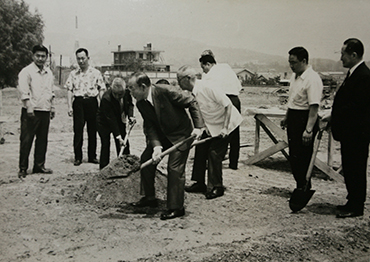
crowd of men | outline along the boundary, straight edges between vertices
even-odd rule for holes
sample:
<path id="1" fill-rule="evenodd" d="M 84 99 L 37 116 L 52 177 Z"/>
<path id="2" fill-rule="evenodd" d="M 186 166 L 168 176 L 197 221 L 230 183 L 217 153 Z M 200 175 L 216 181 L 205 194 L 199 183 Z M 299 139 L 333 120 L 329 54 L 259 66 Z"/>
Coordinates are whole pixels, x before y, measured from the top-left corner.
<path id="1" fill-rule="evenodd" d="M 224 195 L 222 164 L 230 144 L 229 157 L 229 168 L 238 170 L 240 143 L 241 106 L 239 95 L 241 84 L 233 70 L 226 64 L 217 64 L 214 54 L 211 50 L 204 51 L 199 60 L 203 73 L 202 77 L 198 80 L 196 70 L 189 66 L 182 66 L 177 73 L 177 85 L 171 85 L 165 80 L 153 84 L 148 76 L 142 72 L 134 72 L 126 82 L 121 78 L 116 78 L 111 82 L 103 78 L 102 73 L 89 64 L 89 51 L 82 47 L 75 52 L 78 68 L 70 73 L 65 85 L 68 92 L 68 115 L 73 118 L 73 131 L 74 165 L 79 166 L 82 162 L 83 131 L 86 123 L 88 138 L 88 162 L 100 165 L 100 170 L 109 164 L 111 133 L 114 138 L 117 155 L 130 153 L 129 143 L 126 138 L 127 124 L 131 125 L 135 124 L 133 96 L 136 101 L 136 106 L 142 116 L 146 145 L 140 159 L 141 164 L 152 159 L 152 164 L 141 169 L 141 192 L 143 196 L 139 201 L 131 204 L 135 207 L 158 207 L 154 186 L 156 167 L 163 157 L 165 150 L 170 149 L 167 166 L 168 175 L 167 196 L 167 210 L 160 215 L 163 220 L 184 216 L 184 192 L 205 194 L 206 199 L 214 199 Z M 346 204 L 339 206 L 338 218 L 363 216 L 366 193 L 367 164 L 370 136 L 370 72 L 363 60 L 364 47 L 359 39 L 350 38 L 344 42 L 341 53 L 341 60 L 344 67 L 349 69 L 347 76 L 341 86 L 337 89 L 331 113 L 319 116 L 319 111 L 323 88 L 322 80 L 309 64 L 308 51 L 302 47 L 295 47 L 289 51 L 288 61 L 293 73 L 291 78 L 286 116 L 280 124 L 287 129 L 291 168 L 297 189 L 311 188 L 311 181 L 307 181 L 306 175 L 313 151 L 314 138 L 319 129 L 319 119 L 329 122 L 335 139 L 340 141 L 343 173 L 348 194 Z M 52 170 L 45 167 L 49 125 L 55 115 L 54 102 L 54 79 L 51 70 L 45 66 L 49 50 L 41 44 L 33 47 L 33 62 L 19 73 L 19 89 L 22 101 L 19 169 L 18 177 L 22 179 L 27 176 L 29 154 L 35 137 L 35 153 L 32 173 L 51 174 Z M 185 188 L 185 168 L 190 149 L 195 140 L 196 144 L 191 180 L 195 182 Z M 101 142 L 100 160 L 97 159 L 97 133 Z"/>

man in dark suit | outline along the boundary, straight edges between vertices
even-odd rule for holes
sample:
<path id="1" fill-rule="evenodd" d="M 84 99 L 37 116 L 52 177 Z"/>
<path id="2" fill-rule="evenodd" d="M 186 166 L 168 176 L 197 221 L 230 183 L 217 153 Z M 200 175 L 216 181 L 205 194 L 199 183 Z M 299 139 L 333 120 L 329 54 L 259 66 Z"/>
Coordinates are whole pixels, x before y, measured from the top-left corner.
<path id="1" fill-rule="evenodd" d="M 347 76 L 343 83 L 338 90 L 335 96 L 331 114 L 331 123 L 332 133 L 335 140 L 340 141 L 343 173 L 348 194 L 347 197 L 347 203 L 337 207 L 341 211 L 336 217 L 341 218 L 363 216 L 364 204 L 366 197 L 366 187 L 367 163 L 369 150 L 370 132 L 370 70 L 365 64 L 363 60 L 364 47 L 360 40 L 351 38 L 344 42 L 341 52 L 341 60 L 345 68 L 349 68 Z M 324 119 L 329 119 L 329 117 L 324 117 Z"/>
<path id="2" fill-rule="evenodd" d="M 126 85 L 123 79 L 119 78 L 115 78 L 112 83 L 112 88 L 105 92 L 101 101 L 97 116 L 97 123 L 99 135 L 101 139 L 100 168 L 101 169 L 109 164 L 110 152 L 110 134 L 112 133 L 115 139 L 116 150 L 118 155 L 122 146 L 124 146 L 124 138 L 126 135 L 126 122 L 128 118 L 130 125 L 136 120 L 133 115 L 134 107 L 131 96 L 128 90 L 126 90 Z M 130 154 L 128 140 L 127 144 L 122 154 Z"/>
<path id="3" fill-rule="evenodd" d="M 141 164 L 152 158 L 154 164 L 146 167 L 141 170 L 141 183 L 145 196 L 132 205 L 136 207 L 156 207 L 158 203 L 155 197 L 155 188 L 154 186 L 156 167 L 161 158 L 162 151 L 183 140 L 190 136 L 199 138 L 204 124 L 198 105 L 194 97 L 189 93 L 182 90 L 178 87 L 167 85 L 152 85 L 148 76 L 141 72 L 132 74 L 128 83 L 128 87 L 132 95 L 137 101 L 136 105 L 142 116 L 144 121 L 143 126 L 147 142 L 147 146 L 141 156 Z M 168 162 L 167 211 L 161 214 L 161 220 L 171 219 L 185 215 L 184 204 L 185 167 L 192 140 L 191 140 L 169 154 Z M 185 109 L 188 108 L 192 121 L 192 123 Z"/>

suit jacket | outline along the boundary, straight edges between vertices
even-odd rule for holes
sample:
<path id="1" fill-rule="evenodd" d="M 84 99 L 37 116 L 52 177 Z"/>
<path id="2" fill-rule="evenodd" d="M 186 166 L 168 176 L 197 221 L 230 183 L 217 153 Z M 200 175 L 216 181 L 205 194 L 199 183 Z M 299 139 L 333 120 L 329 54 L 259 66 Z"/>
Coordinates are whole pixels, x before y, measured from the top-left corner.
<path id="1" fill-rule="evenodd" d="M 98 110 L 97 117 L 98 129 L 104 128 L 109 130 L 113 133 L 114 137 L 119 136 L 124 129 L 125 131 L 125 125 L 122 121 L 121 116 L 123 112 L 126 116 L 132 117 L 133 113 L 134 107 L 130 93 L 127 90 L 123 98 L 123 109 L 119 102 L 113 97 L 111 88 L 104 93 L 100 104 L 100 108 Z"/>
<path id="2" fill-rule="evenodd" d="M 355 70 L 343 83 L 335 95 L 332 111 L 331 127 L 333 136 L 335 140 L 341 141 L 345 139 L 357 138 L 361 139 L 370 140 L 370 71 L 363 61 Z"/>
<path id="3" fill-rule="evenodd" d="M 152 85 L 151 93 L 153 101 L 153 106 L 146 100 L 139 100 L 136 105 L 144 120 L 144 132 L 148 143 L 150 143 L 152 147 L 161 146 L 163 139 L 167 138 L 172 144 L 174 144 L 185 138 L 189 137 L 193 129 L 193 125 L 197 128 L 201 128 L 205 126 L 198 104 L 194 97 L 191 93 L 184 91 L 178 87 L 167 85 Z M 192 121 L 192 123 L 185 109 L 188 108 Z M 184 149 L 188 146 L 185 145 L 179 149 Z"/>

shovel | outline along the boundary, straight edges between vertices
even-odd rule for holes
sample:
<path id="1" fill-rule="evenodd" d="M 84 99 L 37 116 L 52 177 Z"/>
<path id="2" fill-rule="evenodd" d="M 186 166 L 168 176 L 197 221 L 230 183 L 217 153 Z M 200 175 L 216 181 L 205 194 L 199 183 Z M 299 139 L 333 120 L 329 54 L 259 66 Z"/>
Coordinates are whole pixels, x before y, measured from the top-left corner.
<path id="1" fill-rule="evenodd" d="M 308 203 L 312 197 L 316 190 L 312 190 L 308 188 L 309 186 L 315 161 L 321 140 L 325 128 L 321 128 L 323 129 L 320 129 L 316 136 L 315 141 L 313 153 L 311 159 L 306 175 L 306 184 L 304 188 L 298 188 L 294 190 L 289 201 L 289 205 L 290 209 L 294 212 L 297 212 L 304 208 Z"/>
<path id="2" fill-rule="evenodd" d="M 107 168 L 106 167 L 114 165 L 114 164 L 117 160 L 118 162 L 120 158 L 122 158 L 124 150 L 127 144 L 127 143 L 130 133 L 134 126 L 136 122 L 133 122 L 130 126 L 129 124 L 129 128 L 124 138 L 124 142 L 122 146 L 121 147 L 120 151 L 117 158 L 112 161 L 105 167 L 103 168 Z"/>
<path id="3" fill-rule="evenodd" d="M 126 147 L 129 136 L 132 129 L 136 123 L 137 122 L 133 122 L 129 127 L 128 132 L 126 134 L 124 138 L 124 142 L 122 146 L 121 147 L 118 157 L 119 158 L 121 158 L 123 154 L 125 147 Z"/>
<path id="4" fill-rule="evenodd" d="M 108 176 L 107 180 L 111 180 L 116 179 L 126 178 L 131 175 L 131 174 L 148 166 L 152 164 L 154 160 L 150 159 L 149 160 L 143 163 L 139 168 L 135 168 L 129 171 L 128 173 L 121 175 L 109 177 Z M 161 153 L 161 158 L 169 154 L 185 143 L 192 139 L 194 139 L 194 136 L 191 136 L 179 142 Z M 201 140 L 195 141 L 194 141 L 191 146 L 192 147 L 198 145 L 207 141 L 211 140 L 214 137 L 209 137 Z"/>

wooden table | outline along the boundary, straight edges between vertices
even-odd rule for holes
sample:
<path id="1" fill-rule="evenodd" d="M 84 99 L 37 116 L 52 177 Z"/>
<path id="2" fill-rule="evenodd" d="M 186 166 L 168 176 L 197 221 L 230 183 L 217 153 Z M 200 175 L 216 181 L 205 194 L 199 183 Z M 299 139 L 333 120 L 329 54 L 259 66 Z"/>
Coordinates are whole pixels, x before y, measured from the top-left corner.
<path id="1" fill-rule="evenodd" d="M 289 155 L 285 150 L 288 146 L 288 141 L 286 132 L 278 125 L 273 122 L 269 118 L 278 118 L 282 119 L 285 115 L 287 111 L 277 108 L 266 109 L 254 108 L 248 108 L 246 111 L 248 115 L 253 115 L 256 121 L 255 130 L 254 155 L 247 160 L 246 164 L 252 165 L 280 151 L 289 160 Z M 317 158 L 315 160 L 315 166 L 334 180 L 342 182 L 344 181 L 343 177 L 331 167 L 332 163 L 332 156 L 333 140 L 331 136 L 331 132 L 329 130 L 328 159 L 327 163 L 326 163 Z M 260 130 L 261 126 L 266 133 L 269 137 L 274 143 L 274 145 L 260 152 L 259 148 L 260 144 Z"/>

